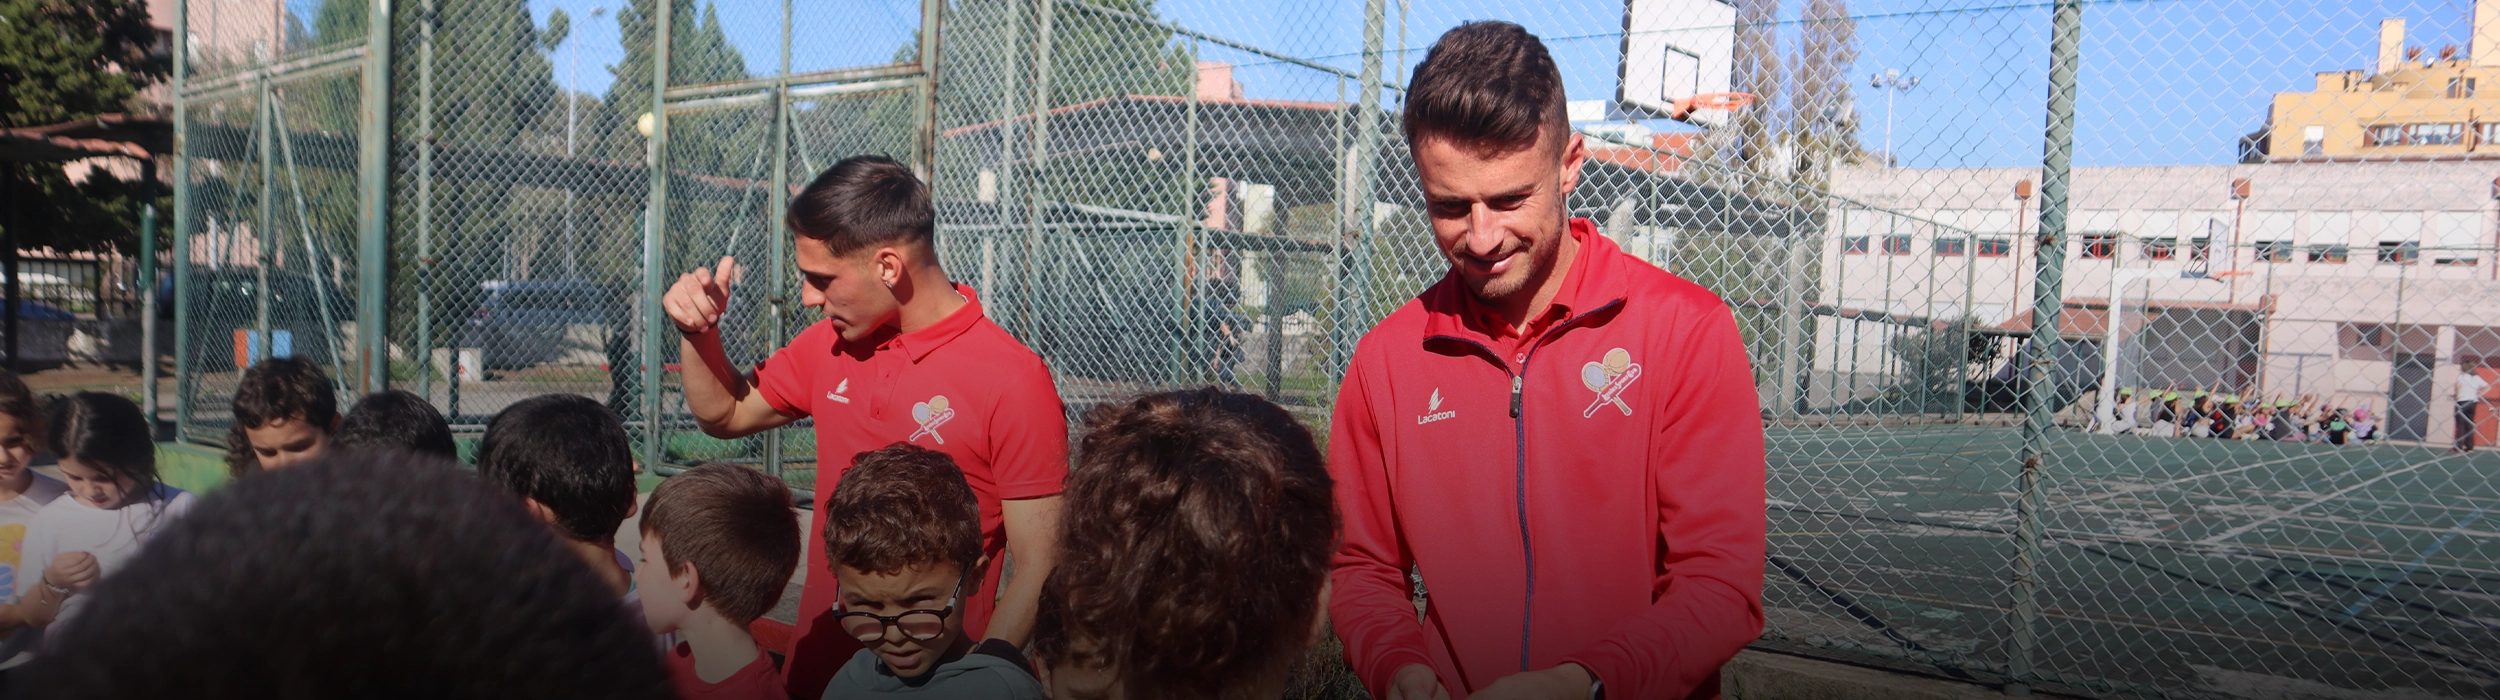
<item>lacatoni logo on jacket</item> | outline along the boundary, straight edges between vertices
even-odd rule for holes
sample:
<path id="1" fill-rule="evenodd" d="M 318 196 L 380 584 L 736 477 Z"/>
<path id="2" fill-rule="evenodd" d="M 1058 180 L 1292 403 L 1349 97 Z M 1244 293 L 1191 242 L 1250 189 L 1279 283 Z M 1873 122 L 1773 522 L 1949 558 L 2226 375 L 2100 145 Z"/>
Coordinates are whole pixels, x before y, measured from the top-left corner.
<path id="1" fill-rule="evenodd" d="M 1444 411 L 1439 409 L 1443 405 L 1443 400 L 1440 390 L 1436 387 L 1430 397 L 1426 412 L 1417 418 L 1420 425 L 1455 418 L 1455 410 Z"/>
<path id="2" fill-rule="evenodd" d="M 1633 362 L 1627 350 L 1619 347 L 1607 351 L 1601 360 L 1585 363 L 1582 372 L 1583 383 L 1588 389 L 1597 392 L 1596 400 L 1583 411 L 1583 418 L 1593 417 L 1604 408 L 1611 405 L 1627 417 L 1633 414 L 1632 407 L 1621 398 L 1630 385 L 1641 376 L 1642 366 Z"/>
<path id="3" fill-rule="evenodd" d="M 933 438 L 939 446 L 945 443 L 943 436 L 937 432 L 938 428 L 955 417 L 955 412 L 949 405 L 948 399 L 941 394 L 914 405 L 911 414 L 920 427 L 905 442 L 913 442 L 925 435 Z"/>

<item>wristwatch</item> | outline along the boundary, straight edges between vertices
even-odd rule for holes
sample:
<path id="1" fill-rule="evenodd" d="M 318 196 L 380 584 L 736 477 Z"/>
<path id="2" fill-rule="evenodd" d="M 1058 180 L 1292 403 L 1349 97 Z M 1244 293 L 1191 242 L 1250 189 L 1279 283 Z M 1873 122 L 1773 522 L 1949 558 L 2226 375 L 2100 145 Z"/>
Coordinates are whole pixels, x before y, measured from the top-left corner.
<path id="1" fill-rule="evenodd" d="M 1591 700 L 1605 700 L 1605 696 L 1604 687 L 1602 679 L 1597 679 L 1592 681 L 1592 685 L 1590 689 L 1590 696 Z"/>

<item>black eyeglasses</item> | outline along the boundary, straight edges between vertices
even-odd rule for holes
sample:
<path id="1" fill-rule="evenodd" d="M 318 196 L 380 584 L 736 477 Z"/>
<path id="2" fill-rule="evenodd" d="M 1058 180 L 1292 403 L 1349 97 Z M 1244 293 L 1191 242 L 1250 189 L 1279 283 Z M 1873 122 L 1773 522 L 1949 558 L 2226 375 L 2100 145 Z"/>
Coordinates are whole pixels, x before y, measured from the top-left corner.
<path id="1" fill-rule="evenodd" d="M 889 627 L 898 628 L 908 637 L 915 640 L 930 640 L 945 633 L 945 620 L 954 613 L 964 580 L 960 578 L 945 607 L 939 610 L 915 609 L 893 616 L 883 616 L 866 612 L 848 611 L 835 614 L 835 621 L 846 633 L 865 643 L 872 643 L 884 637 Z"/>

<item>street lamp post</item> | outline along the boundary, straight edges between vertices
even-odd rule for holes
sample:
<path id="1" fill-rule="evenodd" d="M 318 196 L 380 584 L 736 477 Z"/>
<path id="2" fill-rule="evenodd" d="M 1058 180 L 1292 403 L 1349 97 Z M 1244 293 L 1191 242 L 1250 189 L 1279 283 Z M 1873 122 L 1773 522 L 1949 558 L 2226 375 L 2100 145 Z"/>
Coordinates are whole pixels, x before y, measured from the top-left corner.
<path id="1" fill-rule="evenodd" d="M 1884 152 L 1887 166 L 1895 165 L 1897 160 L 1893 150 L 1894 98 L 1897 93 L 1909 90 L 1917 86 L 1920 81 L 1919 77 L 1904 75 L 1899 69 L 1889 69 L 1874 75 L 1869 83 L 1871 87 L 1885 91 L 1887 107 L 1885 148 Z"/>

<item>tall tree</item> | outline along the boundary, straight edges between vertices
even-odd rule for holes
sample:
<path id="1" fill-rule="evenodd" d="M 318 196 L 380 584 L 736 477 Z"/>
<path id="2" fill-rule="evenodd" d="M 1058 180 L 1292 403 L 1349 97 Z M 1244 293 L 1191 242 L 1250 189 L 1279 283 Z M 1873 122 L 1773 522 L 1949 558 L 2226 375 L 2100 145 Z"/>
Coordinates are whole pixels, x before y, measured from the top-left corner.
<path id="1" fill-rule="evenodd" d="M 1854 18 L 1850 17 L 1846 0 L 1807 0 L 1792 61 L 1794 90 L 1790 105 L 1790 121 L 1796 153 L 1788 179 L 1813 191 L 1823 191 L 1829 188 L 1831 168 L 1839 162 L 1859 160 L 1863 155 L 1857 145 L 1858 120 L 1855 112 L 1851 78 L 1859 52 Z"/>
<path id="2" fill-rule="evenodd" d="M 136 111 L 134 100 L 141 88 L 162 80 L 169 72 L 170 56 L 161 52 L 143 0 L 0 0 L 0 127 L 21 127 L 59 123 L 106 113 Z M 106 171 L 94 169 L 84 183 L 73 183 L 59 164 L 0 164 L 0 187 L 4 187 L 14 216 L 0 218 L 0 227 L 15 226 L 10 242 L 20 247 L 89 251 L 135 249 L 139 183 L 121 181 Z"/>

